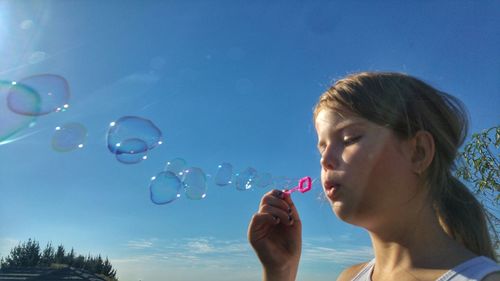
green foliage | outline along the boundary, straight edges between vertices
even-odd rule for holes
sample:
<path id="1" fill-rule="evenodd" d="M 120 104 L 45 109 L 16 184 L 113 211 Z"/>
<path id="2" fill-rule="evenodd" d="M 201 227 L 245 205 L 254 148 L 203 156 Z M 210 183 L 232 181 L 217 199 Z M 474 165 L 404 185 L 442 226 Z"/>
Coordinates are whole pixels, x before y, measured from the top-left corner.
<path id="1" fill-rule="evenodd" d="M 61 264 L 65 263 L 65 250 L 63 246 L 64 245 L 59 245 L 56 252 L 55 257 L 55 263 L 57 263 Z"/>
<path id="2" fill-rule="evenodd" d="M 41 253 L 39 244 L 37 241 L 30 239 L 27 242 L 21 243 L 10 251 L 10 254 L 5 258 L 0 259 L 0 268 L 25 267 L 51 267 L 55 265 L 58 267 L 64 267 L 71 266 L 75 268 L 84 269 L 96 274 L 100 274 L 110 278 L 110 280 L 116 280 L 116 271 L 112 266 L 107 257 L 104 261 L 100 255 L 94 257 L 89 254 L 86 258 L 81 255 L 77 256 L 73 248 L 68 253 L 65 249 L 63 245 L 59 245 L 56 251 L 50 241 Z"/>
<path id="3" fill-rule="evenodd" d="M 25 267 L 36 266 L 39 264 L 41 257 L 39 244 L 37 241 L 29 239 L 28 241 L 18 245 L 11 250 L 9 255 L 2 261 L 1 268 L 10 267 Z"/>
<path id="4" fill-rule="evenodd" d="M 465 145 L 464 149 L 459 155 L 463 163 L 458 167 L 456 172 L 457 176 L 473 184 L 476 193 L 494 192 L 495 194 L 494 201 L 498 204 L 500 197 L 500 156 L 498 151 L 500 147 L 500 126 L 495 126 L 479 133 L 473 134 L 471 140 Z"/>
<path id="5" fill-rule="evenodd" d="M 472 189 L 481 200 L 488 219 L 490 222 L 490 231 L 492 234 L 493 240 L 496 250 L 500 249 L 499 228 L 500 230 L 500 211 L 499 213 L 500 202 L 500 126 L 495 126 L 478 133 L 473 134 L 470 141 L 466 143 L 463 150 L 459 154 L 459 162 L 455 173 L 457 177 L 462 179 L 472 185 Z"/>
<path id="6" fill-rule="evenodd" d="M 54 247 L 53 249 L 51 242 L 47 243 L 46 247 L 43 251 L 43 252 L 41 256 L 40 265 L 43 266 L 49 266 L 53 263 L 55 262 L 55 258 Z"/>

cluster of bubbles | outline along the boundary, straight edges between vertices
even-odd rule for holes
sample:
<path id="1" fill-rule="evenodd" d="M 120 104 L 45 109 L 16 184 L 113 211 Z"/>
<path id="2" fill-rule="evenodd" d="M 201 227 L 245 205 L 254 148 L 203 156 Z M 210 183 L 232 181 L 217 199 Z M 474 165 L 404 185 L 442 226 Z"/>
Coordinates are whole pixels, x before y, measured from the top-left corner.
<path id="1" fill-rule="evenodd" d="M 109 128 L 107 135 L 107 146 L 109 151 L 114 154 L 118 161 L 125 164 L 135 164 L 147 159 L 147 153 L 154 148 L 162 143 L 162 134 L 159 128 L 150 120 L 141 117 L 133 116 L 124 116 L 115 121 L 111 122 Z"/>
<path id="2" fill-rule="evenodd" d="M 269 173 L 258 173 L 256 169 L 249 167 L 239 172 L 235 172 L 233 167 L 230 163 L 224 162 L 217 166 L 217 170 L 214 175 L 206 174 L 200 167 L 187 167 L 187 162 L 180 157 L 167 162 L 165 168 L 151 179 L 149 186 L 151 201 L 156 204 L 166 204 L 172 202 L 181 196 L 182 191 L 188 199 L 199 200 L 206 197 L 208 181 L 213 181 L 214 185 L 221 187 L 231 186 L 240 191 L 250 190 L 254 187 L 263 188 L 275 187 L 280 188 L 290 188 L 297 180 L 284 177 L 274 177 Z M 0 144 L 5 141 L 12 141 L 12 137 L 24 129 L 33 126 L 37 117 L 55 112 L 65 112 L 69 107 L 70 93 L 68 83 L 62 76 L 51 74 L 42 74 L 27 77 L 18 81 L 0 81 Z M 147 153 L 162 143 L 162 131 L 150 120 L 136 116 L 124 116 L 110 123 L 107 135 L 107 146 L 109 151 L 114 154 L 118 161 L 125 164 L 135 164 L 147 159 Z M 72 122 L 60 125 L 55 128 L 51 142 L 53 150 L 60 152 L 68 152 L 84 147 L 88 135 L 86 127 L 79 123 Z"/>
<path id="3" fill-rule="evenodd" d="M 165 204 L 170 203 L 181 197 L 182 191 L 188 199 L 195 200 L 199 200 L 206 197 L 208 183 L 211 179 L 214 185 L 221 187 L 226 187 L 231 186 L 240 191 L 248 190 L 255 187 L 260 188 L 267 188 L 271 187 L 284 188 L 290 188 L 294 181 L 294 179 L 283 177 L 278 177 L 274 178 L 270 173 L 258 173 L 256 169 L 249 167 L 239 172 L 234 171 L 232 164 L 225 162 L 218 165 L 215 175 L 206 174 L 201 168 L 195 167 L 188 167 L 186 161 L 180 157 L 167 162 L 164 170 L 152 177 L 149 185 L 151 201 L 156 204 Z"/>
<path id="4" fill-rule="evenodd" d="M 17 81 L 0 81 L 0 121 L 0 142 L 7 141 L 26 128 L 33 127 L 37 118 L 44 115 L 55 112 L 65 112 L 69 107 L 70 91 L 68 83 L 64 77 L 54 74 L 40 74 L 30 76 Z M 83 147 L 87 137 L 87 130 L 82 124 L 76 123 L 67 123 L 56 127 L 52 140 L 52 146 L 54 150 L 61 152 L 67 152 Z"/>

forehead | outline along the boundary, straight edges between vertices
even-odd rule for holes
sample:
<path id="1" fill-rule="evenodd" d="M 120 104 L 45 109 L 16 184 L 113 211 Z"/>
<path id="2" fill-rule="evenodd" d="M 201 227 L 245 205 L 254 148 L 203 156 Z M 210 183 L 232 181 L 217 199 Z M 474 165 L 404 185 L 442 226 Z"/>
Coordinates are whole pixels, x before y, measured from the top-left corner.
<path id="1" fill-rule="evenodd" d="M 339 127 L 350 124 L 355 123 L 364 123 L 365 119 L 362 118 L 350 112 L 344 111 L 338 111 L 330 109 L 324 109 L 318 112 L 315 121 L 316 130 L 319 127 Z"/>

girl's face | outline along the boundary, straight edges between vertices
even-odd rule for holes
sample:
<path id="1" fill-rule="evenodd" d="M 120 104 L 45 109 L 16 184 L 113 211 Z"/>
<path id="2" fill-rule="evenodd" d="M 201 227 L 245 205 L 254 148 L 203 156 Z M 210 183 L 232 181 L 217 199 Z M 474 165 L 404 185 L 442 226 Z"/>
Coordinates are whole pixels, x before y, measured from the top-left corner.
<path id="1" fill-rule="evenodd" d="M 317 116 L 315 122 L 318 138 L 318 149 L 321 155 L 321 175 L 324 192 L 331 203 L 333 210 L 338 217 L 347 222 L 368 228 L 373 227 L 385 220 L 393 218 L 402 212 L 405 205 L 415 197 L 417 183 L 417 179 L 411 168 L 411 159 L 409 142 L 398 139 L 392 130 L 351 114 L 341 114 L 329 109 L 322 109 Z"/>

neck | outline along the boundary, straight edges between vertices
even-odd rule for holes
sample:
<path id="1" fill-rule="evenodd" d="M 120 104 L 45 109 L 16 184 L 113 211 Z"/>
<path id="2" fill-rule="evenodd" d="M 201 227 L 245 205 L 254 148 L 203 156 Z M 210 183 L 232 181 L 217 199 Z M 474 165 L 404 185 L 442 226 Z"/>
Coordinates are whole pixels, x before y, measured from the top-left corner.
<path id="1" fill-rule="evenodd" d="M 378 270 L 382 272 L 394 272 L 400 270 L 405 270 L 419 268 L 437 269 L 440 268 L 451 268 L 470 257 L 474 256 L 460 244 L 447 235 L 442 228 L 432 207 L 431 204 L 427 204 L 412 214 L 408 211 L 404 216 L 397 216 L 404 218 L 399 221 L 391 221 L 373 228 L 369 230 L 375 254 L 377 266 Z"/>

